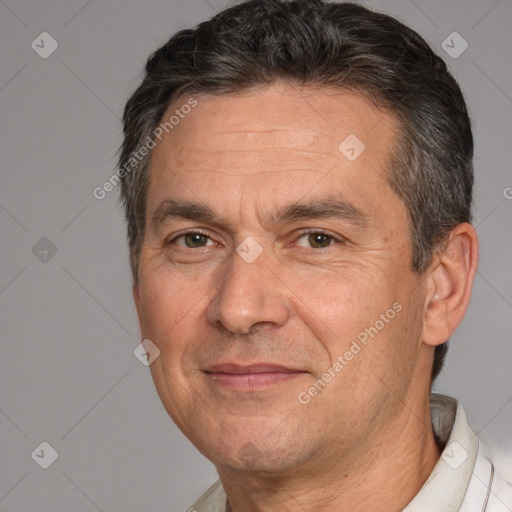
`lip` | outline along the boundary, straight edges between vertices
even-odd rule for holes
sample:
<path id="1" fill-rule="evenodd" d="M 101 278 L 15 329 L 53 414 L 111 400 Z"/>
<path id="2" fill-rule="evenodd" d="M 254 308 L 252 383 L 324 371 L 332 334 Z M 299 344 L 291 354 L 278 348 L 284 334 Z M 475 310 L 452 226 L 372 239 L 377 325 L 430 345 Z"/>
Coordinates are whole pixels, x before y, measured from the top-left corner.
<path id="1" fill-rule="evenodd" d="M 299 372 L 300 370 L 286 366 L 272 363 L 267 363 L 264 362 L 260 363 L 255 363 L 244 365 L 233 363 L 221 363 L 213 365 L 207 368 L 207 373 L 245 374 L 251 373 L 294 372 Z"/>
<path id="2" fill-rule="evenodd" d="M 242 365 L 230 363 L 222 363 L 210 366 L 205 372 L 208 377 L 215 383 L 221 386 L 240 391 L 255 391 L 260 390 L 285 383 L 307 373 L 305 371 L 277 364 L 269 363 L 257 363 L 246 365 Z"/>

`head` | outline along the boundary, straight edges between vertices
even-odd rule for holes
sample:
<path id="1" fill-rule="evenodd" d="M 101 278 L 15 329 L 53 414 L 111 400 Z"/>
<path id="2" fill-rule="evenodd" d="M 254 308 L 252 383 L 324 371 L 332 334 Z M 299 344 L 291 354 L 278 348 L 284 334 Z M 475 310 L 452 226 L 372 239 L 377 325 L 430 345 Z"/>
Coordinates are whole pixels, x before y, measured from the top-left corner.
<path id="1" fill-rule="evenodd" d="M 404 395 L 421 376 L 421 389 L 427 391 L 442 367 L 448 338 L 461 320 L 470 296 L 477 241 L 470 227 L 473 178 L 472 163 L 473 143 L 469 118 L 461 90 L 441 60 L 418 34 L 390 17 L 351 3 L 328 4 L 317 0 L 299 1 L 255 0 L 232 7 L 192 30 L 180 31 L 150 57 L 142 83 L 125 106 L 124 139 L 120 159 L 122 198 L 126 213 L 135 296 L 143 337 L 152 339 L 162 354 L 150 367 L 161 399 L 176 423 L 205 454 L 223 453 L 224 460 L 234 465 L 227 440 L 238 439 L 236 453 L 265 450 L 262 444 L 246 448 L 255 431 L 274 435 L 267 449 L 278 458 L 289 453 L 288 439 L 276 426 L 286 410 L 295 440 L 300 426 L 304 441 L 299 459 L 321 446 L 314 418 L 304 428 L 304 418 L 320 417 L 329 405 L 332 411 L 347 411 L 345 434 L 354 441 L 370 425 L 386 394 L 378 380 L 385 379 Z M 219 380 L 215 365 L 243 361 L 249 364 L 261 361 L 284 364 L 290 371 L 276 392 L 244 393 Z M 204 430 L 219 428 L 218 444 L 211 448 L 204 439 Z M 324 382 L 298 400 L 297 395 L 328 374 Z M 340 371 L 332 365 L 345 353 L 349 359 Z M 231 419 L 219 427 L 213 417 L 218 412 Z M 347 412 L 364 409 L 355 425 Z"/>

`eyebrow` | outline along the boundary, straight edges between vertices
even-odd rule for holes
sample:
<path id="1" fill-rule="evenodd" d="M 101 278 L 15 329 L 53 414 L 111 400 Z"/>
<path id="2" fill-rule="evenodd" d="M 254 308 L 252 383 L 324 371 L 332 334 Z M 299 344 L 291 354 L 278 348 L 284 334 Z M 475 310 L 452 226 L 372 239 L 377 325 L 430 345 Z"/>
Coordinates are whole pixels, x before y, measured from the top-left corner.
<path id="1" fill-rule="evenodd" d="M 338 196 L 330 196 L 319 200 L 312 200 L 305 202 L 293 203 L 278 210 L 277 213 L 270 216 L 270 222 L 275 223 L 284 222 L 299 221 L 311 219 L 328 218 L 338 219 L 347 221 L 361 228 L 367 227 L 369 219 L 367 214 L 350 202 Z"/>
<path id="2" fill-rule="evenodd" d="M 180 202 L 168 199 L 163 201 L 160 204 L 153 214 L 151 220 L 152 227 L 156 230 L 163 224 L 169 220 L 176 219 L 182 219 L 209 222 L 214 221 L 216 217 L 215 213 L 207 206 L 202 204 L 191 202 Z"/>
<path id="3" fill-rule="evenodd" d="M 367 227 L 369 216 L 360 209 L 350 202 L 338 196 L 331 196 L 322 199 L 293 203 L 280 208 L 274 213 L 269 214 L 266 219 L 270 225 L 289 222 L 326 218 L 345 220 L 361 228 Z M 192 202 L 183 202 L 166 199 L 160 204 L 152 216 L 151 223 L 153 229 L 158 230 L 165 222 L 175 219 L 183 219 L 201 222 L 212 222 L 219 223 L 219 218 L 211 208 L 204 204 Z"/>

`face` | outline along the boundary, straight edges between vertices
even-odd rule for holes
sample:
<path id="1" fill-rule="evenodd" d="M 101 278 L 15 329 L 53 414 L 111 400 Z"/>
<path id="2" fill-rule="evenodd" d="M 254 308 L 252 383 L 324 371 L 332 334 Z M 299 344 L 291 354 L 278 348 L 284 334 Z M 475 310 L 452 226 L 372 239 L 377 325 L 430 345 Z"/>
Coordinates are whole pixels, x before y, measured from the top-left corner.
<path id="1" fill-rule="evenodd" d="M 284 471 L 304 465 L 326 464 L 336 456 L 352 457 L 366 443 L 374 442 L 404 407 L 396 396 L 414 395 L 418 385 L 417 372 L 421 365 L 422 283 L 411 269 L 410 233 L 406 208 L 386 183 L 385 175 L 397 130 L 395 118 L 377 109 L 363 96 L 348 92 L 299 89 L 281 84 L 239 95 L 195 96 L 197 104 L 157 145 L 152 153 L 146 215 L 146 230 L 142 248 L 138 284 L 133 288 L 143 337 L 157 345 L 161 355 L 149 366 L 159 395 L 167 411 L 182 431 L 218 467 Z M 168 119 L 179 106 L 175 104 L 163 118 Z"/>

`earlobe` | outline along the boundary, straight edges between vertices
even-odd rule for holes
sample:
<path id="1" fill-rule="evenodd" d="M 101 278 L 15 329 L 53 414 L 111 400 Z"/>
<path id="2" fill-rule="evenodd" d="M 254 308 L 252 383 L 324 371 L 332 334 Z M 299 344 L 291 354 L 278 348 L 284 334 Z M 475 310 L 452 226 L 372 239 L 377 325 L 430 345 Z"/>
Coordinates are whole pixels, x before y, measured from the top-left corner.
<path id="1" fill-rule="evenodd" d="M 427 278 L 422 339 L 423 343 L 432 346 L 440 345 L 449 339 L 462 320 L 467 309 L 478 262 L 478 241 L 475 228 L 466 222 L 454 228 L 445 244 L 435 254 L 430 274 Z"/>

